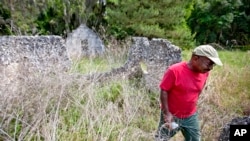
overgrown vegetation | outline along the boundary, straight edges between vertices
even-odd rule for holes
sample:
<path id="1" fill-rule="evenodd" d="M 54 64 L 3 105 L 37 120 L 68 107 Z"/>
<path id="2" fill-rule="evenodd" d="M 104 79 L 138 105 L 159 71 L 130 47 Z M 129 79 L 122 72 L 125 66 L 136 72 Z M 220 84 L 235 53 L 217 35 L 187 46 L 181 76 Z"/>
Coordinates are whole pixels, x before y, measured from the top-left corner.
<path id="1" fill-rule="evenodd" d="M 5 35 L 9 35 L 11 34 L 10 25 L 11 24 L 10 21 L 11 15 L 9 10 L 4 6 L 0 3 L 0 35 L 4 34 Z"/>
<path id="2" fill-rule="evenodd" d="M 249 16 L 250 6 L 249 1 L 245 0 L 241 0 L 237 1 L 233 0 L 203 0 L 205 1 L 200 1 L 195 4 L 191 15 L 187 21 L 190 28 L 193 34 L 195 34 L 195 38 L 198 44 L 211 43 L 217 43 L 231 49 L 232 46 L 240 46 L 249 45 L 250 41 L 250 27 L 249 29 L 250 21 Z"/>
<path id="3" fill-rule="evenodd" d="M 189 13 L 190 9 L 186 8 L 191 6 L 191 0 L 183 1 L 179 0 L 171 1 L 159 1 L 151 0 L 143 1 L 131 0 L 129 1 L 124 1 L 110 2 L 112 6 L 107 5 L 107 16 L 105 17 L 108 24 L 107 31 L 111 34 L 115 36 L 119 39 L 121 39 L 127 36 L 143 36 L 151 38 L 166 38 L 170 40 L 170 41 L 174 41 L 177 45 L 181 45 L 185 47 L 192 46 L 192 37 L 184 19 L 190 15 L 186 14 Z"/>
<path id="4" fill-rule="evenodd" d="M 32 77 L 29 75 L 20 76 L 22 83 L 13 83 L 2 90 L 1 99 L 0 110 L 0 140 L 63 140 L 86 141 L 104 140 L 109 141 L 123 140 L 136 141 L 152 141 L 158 125 L 159 112 L 158 94 L 148 93 L 143 86 L 136 87 L 127 80 L 120 77 L 116 77 L 111 80 L 102 83 L 98 83 L 94 80 L 86 80 L 80 77 L 72 77 L 72 74 L 66 74 L 56 70 L 52 75 L 41 75 L 37 74 Z M 242 116 L 244 109 L 249 108 L 250 90 L 249 52 L 233 51 L 220 51 L 219 53 L 224 64 L 224 67 L 215 67 L 211 74 L 207 88 L 203 93 L 199 102 L 199 109 L 203 140 L 206 141 L 215 140 L 219 136 L 219 132 L 228 121 L 237 116 Z M 94 72 L 111 69 L 115 61 L 121 65 L 125 63 L 127 51 L 121 50 L 117 52 L 114 50 L 102 58 L 110 61 L 102 61 L 100 66 L 100 60 L 94 61 L 81 61 L 81 66 L 85 66 Z M 182 56 L 184 60 L 188 60 L 190 56 L 190 51 L 184 51 Z M 79 67 L 77 71 L 84 74 L 91 72 L 86 71 L 84 67 Z M 171 140 L 179 141 L 182 137 L 178 135 Z"/>
<path id="5" fill-rule="evenodd" d="M 208 1 L 204 0 L 194 1 L 164 1 L 160 5 L 158 1 L 142 1 L 130 0 L 126 2 L 117 0 L 107 0 L 106 8 L 99 5 L 92 5 L 89 10 L 86 6 L 86 1 L 78 0 L 73 1 L 65 0 L 38 0 L 34 1 L 26 0 L 19 1 L 11 0 L 0 0 L 0 35 L 30 35 L 53 34 L 65 36 L 81 23 L 86 23 L 105 38 L 108 47 L 106 56 L 93 59 L 85 58 L 79 62 L 75 62 L 69 74 L 55 71 L 49 75 L 39 74 L 31 75 L 26 72 L 18 72 L 14 75 L 19 75 L 20 81 L 16 81 L 1 89 L 0 106 L 0 140 L 37 140 L 54 141 L 59 140 L 92 141 L 100 140 L 113 141 L 119 140 L 134 141 L 151 141 L 158 125 L 159 115 L 158 94 L 148 93 L 143 86 L 133 85 L 131 81 L 118 77 L 103 83 L 98 83 L 94 80 L 86 80 L 81 77 L 71 77 L 75 74 L 93 74 L 97 72 L 104 72 L 116 67 L 123 65 L 126 60 L 127 50 L 119 45 L 116 41 L 107 39 L 122 39 L 128 36 L 145 36 L 151 38 L 156 37 L 167 38 L 184 49 L 182 55 L 184 60 L 188 60 L 190 56 L 188 49 L 193 47 L 194 41 L 198 44 L 215 42 L 220 45 L 229 47 L 231 51 L 221 50 L 219 53 L 224 64 L 224 67 L 215 67 L 211 74 L 207 87 L 204 91 L 199 102 L 199 106 L 202 134 L 204 141 L 216 140 L 222 127 L 234 117 L 241 116 L 249 111 L 250 87 L 250 64 L 249 51 L 239 51 L 238 49 L 248 50 L 249 44 L 249 4 L 247 0 L 231 1 L 219 0 Z M 181 137 L 177 135 L 173 140 L 179 141 Z M 1 73 L 2 77 L 8 77 Z"/>

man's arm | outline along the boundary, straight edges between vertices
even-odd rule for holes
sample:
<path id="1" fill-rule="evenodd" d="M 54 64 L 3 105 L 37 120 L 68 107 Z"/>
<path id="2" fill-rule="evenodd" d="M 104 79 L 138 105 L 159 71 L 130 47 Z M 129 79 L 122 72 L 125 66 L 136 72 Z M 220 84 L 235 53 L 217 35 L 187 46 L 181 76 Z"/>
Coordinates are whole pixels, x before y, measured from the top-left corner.
<path id="1" fill-rule="evenodd" d="M 171 121 L 172 123 L 173 118 L 172 114 L 169 112 L 168 103 L 168 92 L 163 90 L 161 90 L 160 95 L 160 99 L 163 115 L 164 119 L 164 123 L 165 122 L 167 126 L 170 125 Z"/>

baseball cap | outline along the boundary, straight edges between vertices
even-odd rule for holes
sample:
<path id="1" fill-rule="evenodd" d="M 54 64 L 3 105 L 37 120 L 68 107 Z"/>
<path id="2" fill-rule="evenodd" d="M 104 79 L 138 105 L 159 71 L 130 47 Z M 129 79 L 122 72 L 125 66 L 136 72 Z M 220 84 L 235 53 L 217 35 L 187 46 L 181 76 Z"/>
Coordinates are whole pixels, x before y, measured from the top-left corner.
<path id="1" fill-rule="evenodd" d="M 197 47 L 193 50 L 193 54 L 200 56 L 204 56 L 208 58 L 212 61 L 217 65 L 221 66 L 223 65 L 216 50 L 210 45 L 201 45 Z"/>

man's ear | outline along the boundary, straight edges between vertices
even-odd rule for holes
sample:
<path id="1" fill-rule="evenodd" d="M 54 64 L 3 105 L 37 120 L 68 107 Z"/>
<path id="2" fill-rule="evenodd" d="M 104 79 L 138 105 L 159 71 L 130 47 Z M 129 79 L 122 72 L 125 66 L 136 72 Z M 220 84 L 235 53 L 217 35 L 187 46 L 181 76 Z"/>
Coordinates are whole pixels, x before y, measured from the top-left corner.
<path id="1" fill-rule="evenodd" d="M 197 60 L 199 59 L 199 56 L 193 54 L 192 57 L 192 59 L 196 61 Z"/>

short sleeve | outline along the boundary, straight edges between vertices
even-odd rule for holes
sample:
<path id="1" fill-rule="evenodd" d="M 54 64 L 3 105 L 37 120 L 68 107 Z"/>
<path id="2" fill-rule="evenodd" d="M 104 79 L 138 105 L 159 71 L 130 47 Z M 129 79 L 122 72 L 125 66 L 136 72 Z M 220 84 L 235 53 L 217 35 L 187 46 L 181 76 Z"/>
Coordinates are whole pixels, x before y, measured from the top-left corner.
<path id="1" fill-rule="evenodd" d="M 173 71 L 174 70 L 168 69 L 165 73 L 160 84 L 160 88 L 163 90 L 167 91 L 171 90 L 175 83 L 175 76 Z"/>

